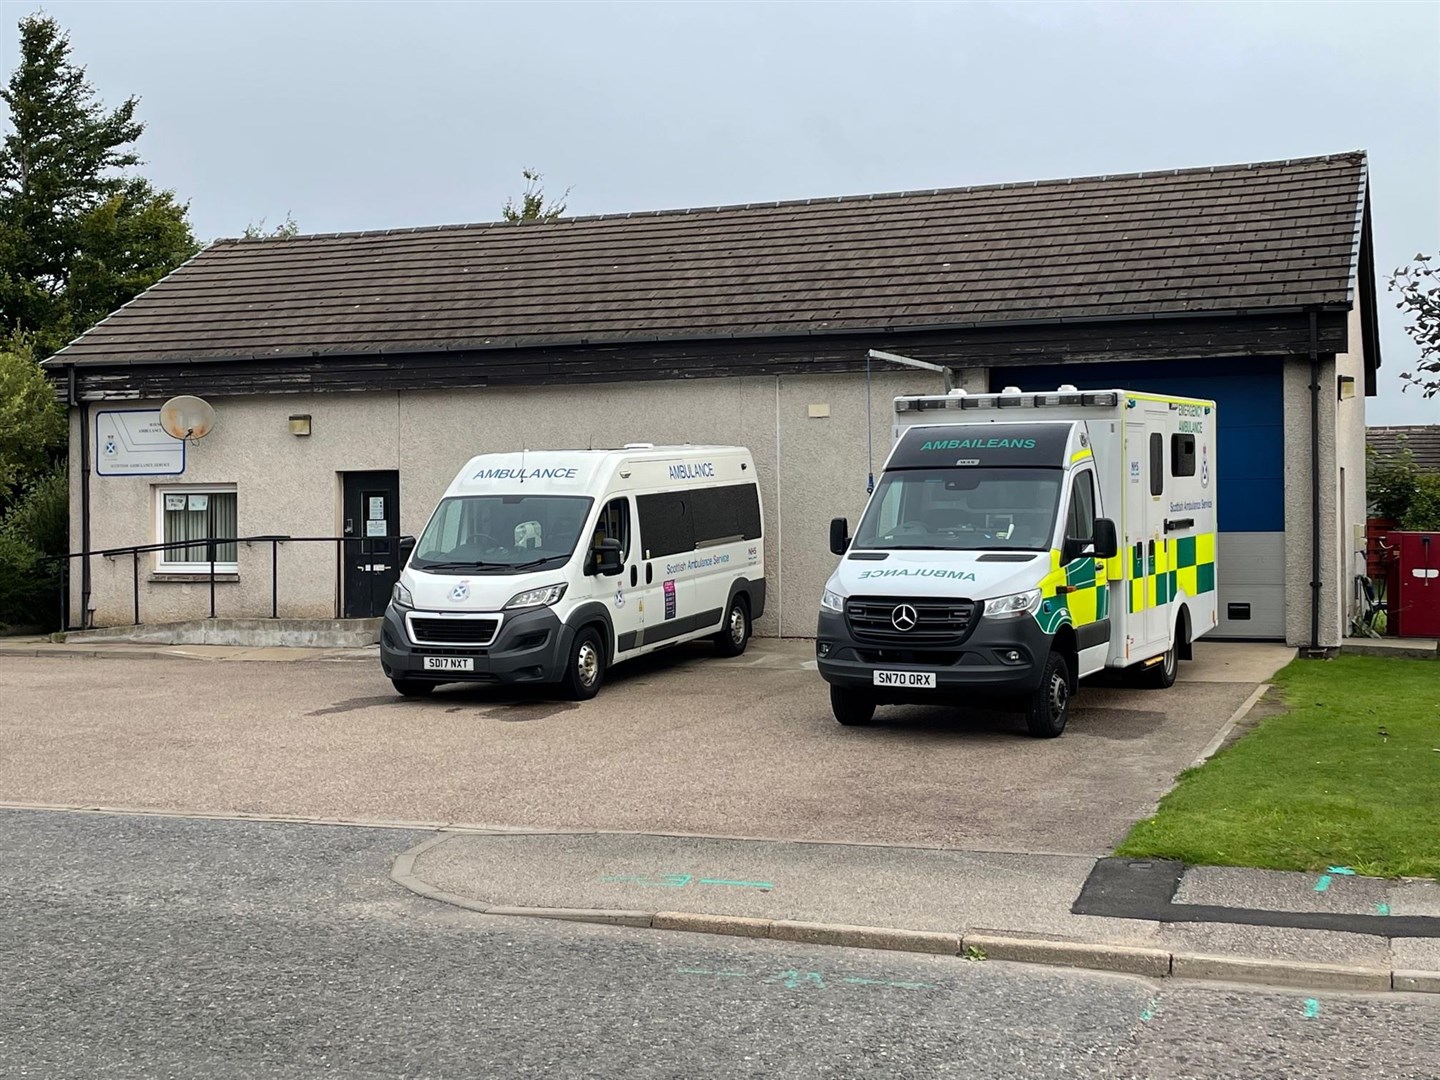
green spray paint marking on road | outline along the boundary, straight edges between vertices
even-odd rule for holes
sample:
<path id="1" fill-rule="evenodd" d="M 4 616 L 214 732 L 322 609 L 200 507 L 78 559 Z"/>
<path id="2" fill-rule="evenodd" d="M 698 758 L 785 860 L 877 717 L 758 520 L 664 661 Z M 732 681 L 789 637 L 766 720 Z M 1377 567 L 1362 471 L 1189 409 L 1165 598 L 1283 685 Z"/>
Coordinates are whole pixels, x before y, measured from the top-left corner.
<path id="1" fill-rule="evenodd" d="M 1153 1020 L 1159 1011 L 1160 1007 L 1158 999 L 1152 999 L 1140 1015 L 1140 1021 L 1147 1022 Z"/>
<path id="2" fill-rule="evenodd" d="M 1331 883 L 1332 879 L 1328 873 L 1320 876 L 1314 887 L 1314 892 L 1323 892 L 1327 891 Z"/>
<path id="3" fill-rule="evenodd" d="M 1376 905 L 1377 914 L 1384 916 L 1388 916 L 1391 913 L 1389 904 L 1385 902 L 1381 902 Z"/>
<path id="4" fill-rule="evenodd" d="M 772 882 L 713 878 L 697 878 L 692 874 L 676 874 L 672 873 L 655 876 L 647 875 L 601 875 L 598 879 L 601 883 L 616 884 L 630 884 L 650 887 L 683 888 L 694 885 L 754 888 L 766 891 L 774 890 L 776 886 Z"/>
<path id="5" fill-rule="evenodd" d="M 1314 999 L 1307 999 L 1304 1004 L 1304 1017 L 1307 1019 L 1313 1019 L 1319 1017 L 1320 1007 L 1318 1000 Z"/>
<path id="6" fill-rule="evenodd" d="M 770 882 L 701 878 L 697 883 L 701 885 L 742 887 L 755 888 L 763 890 L 772 890 L 776 887 Z"/>

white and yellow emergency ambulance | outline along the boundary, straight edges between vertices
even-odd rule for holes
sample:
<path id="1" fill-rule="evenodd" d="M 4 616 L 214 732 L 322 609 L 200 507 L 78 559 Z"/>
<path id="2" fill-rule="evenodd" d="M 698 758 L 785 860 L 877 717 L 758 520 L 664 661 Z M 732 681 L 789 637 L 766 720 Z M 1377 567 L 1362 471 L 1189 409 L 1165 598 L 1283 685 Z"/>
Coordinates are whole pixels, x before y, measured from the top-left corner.
<path id="1" fill-rule="evenodd" d="M 1079 679 L 1109 669 L 1131 669 L 1143 684 L 1168 688 L 1193 641 L 1216 626 L 1216 414 L 1214 402 L 1114 390 L 1082 392 L 1064 385 L 1054 392 L 906 396 L 895 400 L 894 446 L 853 538 L 844 519 L 832 521 L 831 548 L 843 559 L 823 590 L 816 646 L 819 671 L 830 686 L 833 713 L 842 724 L 869 723 L 878 704 L 906 702 L 966 703 L 1004 695 L 1023 701 L 1029 733 L 1050 738 L 1063 732 Z"/>
<path id="2" fill-rule="evenodd" d="M 476 456 L 459 471 L 414 545 L 401 543 L 407 559 L 384 618 L 381 642 L 382 669 L 402 695 L 423 696 L 443 682 L 468 681 L 555 683 L 578 700 L 595 696 L 610 665 L 684 641 L 712 637 L 723 656 L 743 653 L 766 600 L 761 506 L 753 457 L 744 447 L 631 444 L 622 449 L 521 452 Z"/>

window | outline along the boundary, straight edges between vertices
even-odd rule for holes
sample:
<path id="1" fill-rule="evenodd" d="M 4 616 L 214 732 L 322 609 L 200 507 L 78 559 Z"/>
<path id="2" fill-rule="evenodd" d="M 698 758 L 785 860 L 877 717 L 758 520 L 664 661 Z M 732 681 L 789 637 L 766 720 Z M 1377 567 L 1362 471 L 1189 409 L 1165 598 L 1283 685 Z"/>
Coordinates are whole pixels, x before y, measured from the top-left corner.
<path id="1" fill-rule="evenodd" d="M 190 542 L 185 545 L 157 552 L 156 572 L 209 573 L 212 545 L 216 572 L 238 573 L 237 545 L 234 541 L 238 534 L 237 491 L 232 485 L 211 487 L 173 487 L 156 489 L 157 542 L 168 544 Z M 231 542 L 210 545 L 212 538 Z"/>
<path id="2" fill-rule="evenodd" d="M 611 500 L 601 511 L 596 523 L 591 539 L 592 549 L 600 539 L 618 540 L 620 544 L 621 563 L 628 561 L 631 544 L 629 503 L 627 497 L 619 497 Z M 592 567 L 595 562 L 592 555 Z"/>
<path id="3" fill-rule="evenodd" d="M 1172 435 L 1171 448 L 1172 475 L 1178 477 L 1194 476 L 1196 472 L 1196 440 L 1194 434 L 1181 433 Z"/>
<path id="4" fill-rule="evenodd" d="M 1150 458 L 1150 494 L 1157 497 L 1163 493 L 1164 479 L 1164 441 L 1161 433 L 1151 433 L 1149 442 Z"/>
<path id="5" fill-rule="evenodd" d="M 760 512 L 757 487 L 753 484 L 740 484 L 721 487 L 700 489 L 690 492 L 694 522 L 695 547 L 736 541 L 758 539 L 761 534 Z"/>
<path id="6" fill-rule="evenodd" d="M 1063 473 L 1057 468 L 1009 468 L 979 467 L 887 470 L 858 527 L 853 545 L 854 550 L 984 550 L 998 548 L 1033 550 L 1049 550 L 1054 530 Z"/>
<path id="7" fill-rule="evenodd" d="M 640 495 L 636 499 L 645 558 L 650 559 L 695 550 L 695 533 L 689 493 L 671 493 Z"/>
<path id="8" fill-rule="evenodd" d="M 1067 523 L 1066 538 L 1090 542 L 1094 541 L 1095 513 L 1094 473 L 1087 469 L 1075 475 L 1072 493 L 1072 498 Z"/>
<path id="9" fill-rule="evenodd" d="M 504 574 L 562 564 L 574 553 L 593 502 L 584 496 L 514 495 L 454 496 L 443 499 L 418 540 L 411 566 L 427 572 Z"/>

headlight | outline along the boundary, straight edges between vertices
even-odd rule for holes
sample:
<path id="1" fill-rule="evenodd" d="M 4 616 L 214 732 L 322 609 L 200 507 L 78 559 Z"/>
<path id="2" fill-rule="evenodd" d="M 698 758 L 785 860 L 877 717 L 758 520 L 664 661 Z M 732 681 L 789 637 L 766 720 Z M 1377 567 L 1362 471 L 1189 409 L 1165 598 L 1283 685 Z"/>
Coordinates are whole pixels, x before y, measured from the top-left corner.
<path id="1" fill-rule="evenodd" d="M 993 599 L 987 599 L 984 603 L 984 616 L 991 618 L 1015 618 L 1034 613 L 1038 609 L 1041 598 L 1041 590 L 1037 588 Z"/>
<path id="2" fill-rule="evenodd" d="M 505 605 L 506 609 L 549 606 L 554 604 L 565 594 L 567 584 L 558 584 L 525 591 L 515 596 Z"/>
<path id="3" fill-rule="evenodd" d="M 401 582 L 397 581 L 393 587 L 392 592 L 392 601 L 397 608 L 414 608 L 414 603 L 413 598 L 409 590 Z"/>
<path id="4" fill-rule="evenodd" d="M 840 594 L 826 587 L 822 594 L 821 606 L 823 610 L 827 610 L 836 613 L 843 613 L 844 597 Z"/>

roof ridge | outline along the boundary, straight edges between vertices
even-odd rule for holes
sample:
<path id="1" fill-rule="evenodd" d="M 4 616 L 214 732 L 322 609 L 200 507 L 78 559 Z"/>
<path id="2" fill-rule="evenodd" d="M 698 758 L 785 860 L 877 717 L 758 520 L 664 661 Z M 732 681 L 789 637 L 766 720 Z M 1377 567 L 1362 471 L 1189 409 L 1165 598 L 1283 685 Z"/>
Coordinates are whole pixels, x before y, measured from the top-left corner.
<path id="1" fill-rule="evenodd" d="M 702 206 L 619 212 L 565 217 L 553 222 L 525 222 L 526 229 L 546 230 L 583 222 L 616 221 L 638 218 L 681 217 L 692 215 L 818 205 L 829 205 L 890 199 L 976 193 L 990 191 L 1031 189 L 1101 181 L 1127 181 L 1166 177 L 1252 171 L 1262 169 L 1337 162 L 1367 166 L 1367 153 L 1364 149 L 1331 154 L 1285 159 L 1123 173 L 1080 176 L 950 187 Z M 483 221 L 446 224 L 301 234 L 291 237 L 219 237 L 207 246 L 266 244 L 278 246 L 310 241 L 456 231 L 483 230 L 512 227 L 513 223 L 505 221 Z"/>

